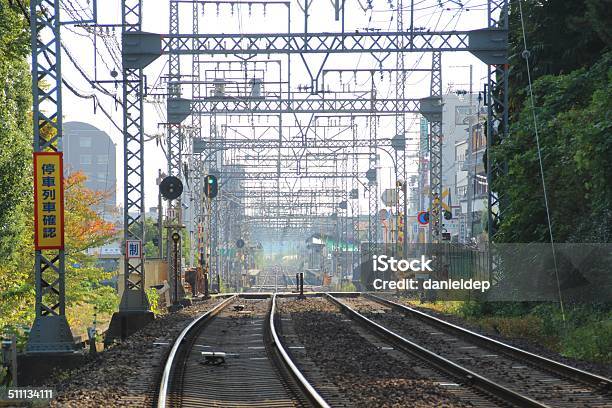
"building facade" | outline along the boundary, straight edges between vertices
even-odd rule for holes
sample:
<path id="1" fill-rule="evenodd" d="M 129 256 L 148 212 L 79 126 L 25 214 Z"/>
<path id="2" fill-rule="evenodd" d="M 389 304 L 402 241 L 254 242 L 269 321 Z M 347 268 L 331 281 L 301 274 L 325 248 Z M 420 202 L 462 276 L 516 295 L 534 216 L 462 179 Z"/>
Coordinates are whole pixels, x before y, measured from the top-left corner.
<path id="1" fill-rule="evenodd" d="M 61 142 L 64 155 L 64 168 L 66 173 L 81 171 L 87 178 L 85 186 L 91 190 L 106 192 L 108 195 L 103 205 L 104 214 L 112 213 L 116 206 L 117 179 L 116 174 L 116 146 L 107 133 L 87 123 L 74 121 L 64 123 L 64 135 Z"/>
<path id="2" fill-rule="evenodd" d="M 485 200 L 487 191 L 485 167 L 482 162 L 486 144 L 483 128 L 486 117 L 486 112 L 477 94 L 461 93 L 463 94 L 448 93 L 442 97 L 443 106 L 442 125 L 443 140 L 442 145 L 442 177 L 443 227 L 442 231 L 453 242 L 467 243 L 482 232 L 481 221 L 482 213 L 486 208 Z M 420 132 L 419 165 L 416 179 L 410 182 L 411 207 L 409 214 L 415 216 L 418 211 L 429 211 L 429 127 L 426 120 L 421 117 Z M 412 231 L 409 238 L 411 242 L 429 242 L 428 229 L 409 219 L 408 224 Z"/>
<path id="3" fill-rule="evenodd" d="M 442 173 L 444 201 L 452 213 L 452 217 L 443 221 L 444 227 L 451 237 L 451 241 L 465 243 L 482 233 L 481 220 L 482 212 L 486 207 L 485 203 L 487 190 L 486 175 L 486 169 L 483 163 L 483 158 L 486 147 L 486 140 L 483 129 L 486 118 L 486 111 L 477 95 L 449 93 L 443 97 L 443 151 L 442 158 L 443 166 Z"/>
<path id="4" fill-rule="evenodd" d="M 122 225 L 121 211 L 117 210 L 116 195 L 117 186 L 116 167 L 116 146 L 107 133 L 89 124 L 82 122 L 66 122 L 63 129 L 64 135 L 61 140 L 64 157 L 64 171 L 66 175 L 77 171 L 81 172 L 86 176 L 85 187 L 94 191 L 106 192 L 105 200 L 94 209 L 104 219 L 117 225 Z M 121 257 L 120 241 L 113 241 L 101 247 L 89 248 L 87 253 L 98 259 L 98 266 L 102 267 L 107 271 L 114 271 L 118 270 Z M 110 284 L 116 287 L 116 276 Z"/>

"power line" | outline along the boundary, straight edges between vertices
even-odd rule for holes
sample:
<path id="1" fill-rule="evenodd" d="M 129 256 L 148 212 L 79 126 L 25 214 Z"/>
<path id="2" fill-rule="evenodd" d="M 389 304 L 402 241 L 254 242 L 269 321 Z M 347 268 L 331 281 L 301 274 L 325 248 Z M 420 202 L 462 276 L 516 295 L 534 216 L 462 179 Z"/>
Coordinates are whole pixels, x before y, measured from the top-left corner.
<path id="1" fill-rule="evenodd" d="M 546 210 L 548 229 L 551 243 L 552 255 L 553 259 L 560 306 L 563 320 L 565 324 L 566 319 L 563 302 L 554 243 L 551 219 L 544 173 L 542 156 L 539 137 L 539 132 L 535 108 L 535 104 L 532 86 L 532 82 L 530 70 L 529 59 L 530 53 L 527 47 L 526 35 L 522 7 L 522 1 L 518 0 L 524 49 L 522 53 L 526 66 L 531 107 L 534 125 L 534 129 L 542 184 L 544 201 Z"/>

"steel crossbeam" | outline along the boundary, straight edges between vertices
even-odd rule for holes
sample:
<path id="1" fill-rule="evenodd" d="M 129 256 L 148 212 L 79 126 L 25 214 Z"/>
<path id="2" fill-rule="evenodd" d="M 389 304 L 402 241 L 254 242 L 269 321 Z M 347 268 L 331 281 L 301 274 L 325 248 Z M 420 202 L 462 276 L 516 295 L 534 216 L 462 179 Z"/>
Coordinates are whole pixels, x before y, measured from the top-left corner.
<path id="1" fill-rule="evenodd" d="M 167 111 L 168 122 L 176 124 L 180 123 L 190 115 L 231 114 L 262 114 L 299 113 L 328 113 L 343 114 L 384 113 L 391 114 L 420 113 L 420 99 L 382 99 L 360 98 L 325 98 L 287 99 L 216 97 L 209 97 L 200 99 L 168 98 Z"/>
<path id="2" fill-rule="evenodd" d="M 361 147 L 369 147 L 371 142 L 368 140 L 348 140 L 344 139 L 336 140 L 326 140 L 308 139 L 304 141 L 300 140 L 284 140 L 279 144 L 278 139 L 225 139 L 210 141 L 206 140 L 202 141 L 202 145 L 207 149 L 213 150 L 240 149 L 266 149 L 270 148 L 291 149 L 305 148 L 308 149 L 347 149 Z M 377 147 L 387 147 L 392 146 L 393 140 L 389 139 L 379 139 L 377 141 Z"/>
<path id="3" fill-rule="evenodd" d="M 249 55 L 268 54 L 341 53 L 388 52 L 413 52 L 456 51 L 485 52 L 498 51 L 500 46 L 493 41 L 500 35 L 504 36 L 508 33 L 498 29 L 480 29 L 468 31 L 363 32 L 327 33 L 273 33 L 251 34 L 186 34 L 161 36 L 161 52 L 165 53 L 174 52 L 180 54 L 188 54 L 199 53 L 212 55 L 245 54 Z M 193 38 L 197 40 L 194 45 Z"/>
<path id="4" fill-rule="evenodd" d="M 314 172 L 310 171 L 298 172 L 294 169 L 295 172 L 290 173 L 285 169 L 279 176 L 277 172 L 245 172 L 241 173 L 233 172 L 219 172 L 215 173 L 218 174 L 225 179 L 244 180 L 249 180 L 253 179 L 258 180 L 269 180 L 291 178 L 316 178 L 320 179 L 325 178 L 360 178 L 366 176 L 363 174 L 357 174 L 352 172 L 340 173 L 323 172 L 321 171 Z"/>
<path id="5" fill-rule="evenodd" d="M 357 53 L 432 52 L 455 51 L 466 51 L 470 52 L 487 64 L 506 63 L 508 29 L 491 27 L 468 31 L 430 32 L 419 31 L 409 32 L 302 33 L 222 34 L 192 34 L 166 35 L 144 32 L 125 32 L 122 38 L 124 62 L 131 68 L 143 68 L 163 54 L 173 53 L 180 55 L 202 54 L 215 55 L 246 55 L 250 57 L 260 54 L 266 54 Z"/>
<path id="6" fill-rule="evenodd" d="M 278 194 L 280 198 L 285 198 L 319 196 L 317 197 L 342 194 L 343 190 L 340 189 L 324 188 L 318 189 L 309 189 L 293 190 L 289 191 L 285 190 L 281 190 L 278 192 L 270 190 L 254 190 L 246 192 L 234 193 L 228 193 L 231 197 L 240 198 L 254 199 L 262 197 L 269 197 L 273 194 Z"/>

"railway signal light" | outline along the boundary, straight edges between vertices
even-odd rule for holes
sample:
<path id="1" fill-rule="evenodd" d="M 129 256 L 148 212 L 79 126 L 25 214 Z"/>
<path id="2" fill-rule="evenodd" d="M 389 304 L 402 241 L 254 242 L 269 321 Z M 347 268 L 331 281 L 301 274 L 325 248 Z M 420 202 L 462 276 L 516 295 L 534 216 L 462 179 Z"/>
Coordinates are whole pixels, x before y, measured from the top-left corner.
<path id="1" fill-rule="evenodd" d="M 159 190 L 161 195 L 167 200 L 172 200 L 176 199 L 180 197 L 183 191 L 183 185 L 180 179 L 174 176 L 168 176 L 163 179 L 159 185 Z"/>
<path id="2" fill-rule="evenodd" d="M 212 175 L 207 175 L 205 178 L 204 190 L 204 194 L 210 199 L 214 198 L 217 196 L 218 192 L 218 181 L 216 176 Z"/>

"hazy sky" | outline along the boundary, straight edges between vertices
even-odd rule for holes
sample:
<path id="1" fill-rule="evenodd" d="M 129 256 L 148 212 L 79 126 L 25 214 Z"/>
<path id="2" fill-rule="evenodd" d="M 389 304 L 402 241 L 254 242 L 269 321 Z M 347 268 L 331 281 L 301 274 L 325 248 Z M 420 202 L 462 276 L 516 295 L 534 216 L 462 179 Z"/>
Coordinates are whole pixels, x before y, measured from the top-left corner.
<path id="1" fill-rule="evenodd" d="M 265 8 L 259 4 L 249 8 L 247 0 L 233 8 L 228 4 L 200 6 L 200 32 L 213 33 L 288 32 L 287 7 L 283 4 L 268 4 Z M 484 0 L 463 0 L 463 9 L 457 5 L 458 1 L 414 0 L 415 12 L 414 25 L 432 30 L 465 30 L 486 27 L 486 4 Z M 111 79 L 109 70 L 122 71 L 103 44 L 102 38 L 98 36 L 97 70 L 94 70 L 94 51 L 91 34 L 79 27 L 63 27 L 62 41 L 90 78 Z M 123 203 L 123 189 L 122 178 L 123 166 L 122 135 L 99 110 L 95 114 L 91 100 L 78 99 L 65 86 L 63 92 L 64 101 L 63 112 L 65 121 L 86 121 L 107 132 L 117 144 L 117 202 Z M 396 30 L 396 1 L 371 0 L 372 10 L 367 10 L 367 0 L 351 1 L 346 2 L 345 31 L 351 32 L 368 29 Z M 467 89 L 469 84 L 469 64 L 474 66 L 474 91 L 482 90 L 482 82 L 486 74 L 486 67 L 468 52 L 443 53 L 443 89 Z M 145 199 L 147 208 L 157 204 L 157 187 L 155 183 L 158 168 L 166 169 L 165 158 L 160 148 L 152 140 L 145 145 Z M 309 32 L 341 32 L 341 23 L 334 21 L 332 2 L 325 0 L 310 1 L 308 27 Z M 143 31 L 168 33 L 169 4 L 167 0 L 143 0 Z M 380 66 L 371 54 L 334 54 L 327 60 L 325 68 L 370 68 Z M 406 98 L 425 97 L 429 91 L 429 74 L 415 73 L 407 77 Z M 354 77 L 350 74 L 341 78 L 328 76 L 325 82 L 335 89 L 345 88 L 369 90 L 369 78 L 365 76 Z M 120 23 L 120 1 L 116 0 L 99 1 L 98 22 L 104 24 Z M 83 93 L 92 93 L 91 88 L 64 54 L 62 70 L 65 79 Z M 145 127 L 148 134 L 162 133 L 164 128 L 158 125 L 166 119 L 148 102 L 145 106 Z M 292 1 L 290 2 L 291 32 L 304 32 L 303 2 Z M 145 70 L 148 85 L 155 83 L 159 76 L 167 74 L 167 57 L 163 56 Z M 293 86 L 310 83 L 304 65 L 297 55 L 292 60 L 292 82 Z M 405 53 L 405 66 L 427 68 L 431 63 L 431 54 Z M 380 189 L 388 188 L 394 181 L 390 175 L 391 162 L 383 152 L 381 156 Z M 395 86 L 388 76 L 376 76 L 377 95 L 393 97 Z M 110 97 L 98 93 L 99 100 L 118 125 L 122 126 L 122 115 Z M 181 4 L 180 9 L 181 31 L 191 33 L 191 4 Z M 382 119 L 377 133 L 382 137 L 393 137 L 394 120 Z M 88 0 L 64 0 L 65 5 L 76 9 L 83 8 L 81 14 L 89 13 Z M 120 58 L 119 49 L 113 44 L 120 43 L 120 31 L 117 27 L 114 40 L 107 36 L 106 41 L 115 53 L 115 58 Z M 307 55 L 309 67 L 316 70 L 322 60 L 322 56 Z M 404 26 L 408 29 L 410 22 L 409 1 L 404 2 Z M 383 67 L 393 68 L 397 62 L 394 53 L 383 61 Z M 184 57 L 181 62 L 183 73 L 190 71 L 191 57 Z M 106 83 L 105 88 L 121 95 L 121 89 Z M 273 65 L 269 64 L 270 74 L 275 75 Z M 418 130 L 418 121 L 415 122 L 412 132 Z M 270 60 L 279 59 L 279 55 L 272 55 Z M 286 66 L 281 77 L 286 80 Z M 64 12 L 64 21 L 71 17 Z M 258 60 L 265 61 L 267 57 L 261 56 Z M 365 131 L 365 126 L 360 125 L 360 131 Z M 409 118 L 407 124 L 414 122 Z"/>

